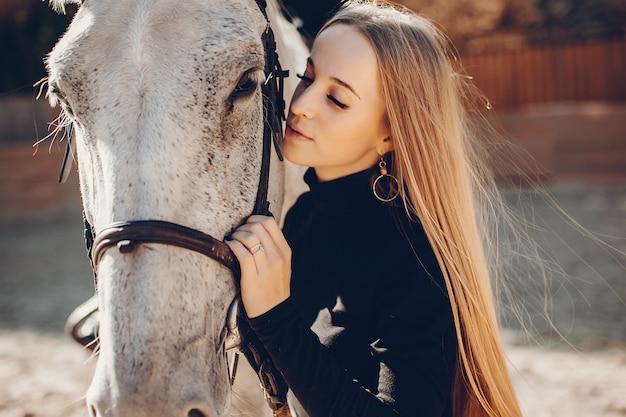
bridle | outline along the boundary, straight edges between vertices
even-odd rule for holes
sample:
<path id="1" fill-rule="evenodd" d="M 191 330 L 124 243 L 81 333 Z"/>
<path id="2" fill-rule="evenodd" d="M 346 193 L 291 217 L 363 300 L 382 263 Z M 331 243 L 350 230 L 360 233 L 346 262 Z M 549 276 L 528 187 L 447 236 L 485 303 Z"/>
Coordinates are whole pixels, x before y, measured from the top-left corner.
<path id="1" fill-rule="evenodd" d="M 197 230 L 178 224 L 160 220 L 139 220 L 116 222 L 94 234 L 92 226 L 84 216 L 86 246 L 94 273 L 94 278 L 97 279 L 98 264 L 107 250 L 116 247 L 122 253 L 130 253 L 140 244 L 152 243 L 170 245 L 194 251 L 209 257 L 228 268 L 233 274 L 237 288 L 239 283 L 240 273 L 239 263 L 228 246 L 221 240 Z M 267 2 L 263 0 L 255 0 L 267 23 L 262 39 L 265 50 L 265 71 L 266 79 L 262 86 L 264 117 L 263 142 L 260 178 L 254 206 L 251 214 L 270 215 L 268 197 L 271 151 L 273 141 L 275 150 L 281 161 L 282 124 L 284 120 L 285 102 L 283 96 L 283 81 L 289 72 L 281 69 L 276 48 L 276 43 L 266 10 Z M 247 319 L 239 306 L 239 297 L 236 297 L 228 310 L 226 323 L 225 352 L 236 348 L 243 353 L 257 373 L 265 392 L 266 399 L 275 416 L 285 417 L 292 416 L 286 398 L 288 388 L 280 372 L 276 370 L 267 352 L 247 325 Z M 87 318 L 97 311 L 97 303 L 92 299 L 76 310 L 70 317 L 66 326 L 71 335 L 80 343 L 93 349 L 95 345 L 95 338 L 86 336 L 81 330 Z M 229 368 L 229 378 L 233 383 L 238 359 L 236 354 Z M 72 145 L 69 141 L 62 169 L 62 178 L 67 170 L 67 159 Z"/>
<path id="2" fill-rule="evenodd" d="M 85 219 L 88 251 L 95 272 L 104 253 L 115 245 L 123 253 L 132 252 L 137 244 L 148 243 L 158 243 L 177 246 L 198 252 L 211 258 L 230 269 L 238 282 L 240 272 L 238 263 L 229 247 L 221 240 L 194 229 L 174 223 L 158 220 L 140 220 L 116 222 L 103 229 L 94 237 L 91 225 Z M 264 115 L 264 123 L 262 157 L 260 177 L 255 203 L 251 214 L 270 215 L 268 197 L 271 152 L 272 142 L 281 161 L 280 147 L 282 138 L 282 123 L 284 119 L 285 102 L 283 96 L 283 79 L 288 76 L 288 71 L 283 71 L 279 63 L 274 36 L 266 11 L 266 0 L 255 0 L 268 23 L 262 37 L 265 48 L 265 68 L 266 80 L 263 84 L 262 88 Z"/>

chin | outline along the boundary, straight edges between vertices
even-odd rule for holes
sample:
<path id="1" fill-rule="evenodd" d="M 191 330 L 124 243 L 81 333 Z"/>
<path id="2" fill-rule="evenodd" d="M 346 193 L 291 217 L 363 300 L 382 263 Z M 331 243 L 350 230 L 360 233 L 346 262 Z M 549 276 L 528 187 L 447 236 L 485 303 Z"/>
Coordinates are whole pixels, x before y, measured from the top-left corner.
<path id="1" fill-rule="evenodd" d="M 297 165 L 305 167 L 310 167 L 312 162 L 310 158 L 310 152 L 308 152 L 309 156 L 307 158 L 307 152 L 297 149 L 297 146 L 292 145 L 286 140 L 282 148 L 282 154 L 285 159 L 291 163 Z"/>

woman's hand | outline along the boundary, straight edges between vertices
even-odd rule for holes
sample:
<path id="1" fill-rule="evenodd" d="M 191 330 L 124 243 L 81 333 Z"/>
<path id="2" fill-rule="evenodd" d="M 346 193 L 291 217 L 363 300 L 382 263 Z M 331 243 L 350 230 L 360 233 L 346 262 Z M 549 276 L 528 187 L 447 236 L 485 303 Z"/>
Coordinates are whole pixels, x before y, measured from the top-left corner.
<path id="1" fill-rule="evenodd" d="M 266 216 L 254 215 L 249 218 L 245 224 L 236 229 L 232 236 L 232 240 L 226 242 L 239 261 L 241 269 L 241 296 L 247 315 L 251 318 L 256 317 L 268 311 L 288 298 L 290 294 L 291 250 L 280 228 L 274 218 Z"/>

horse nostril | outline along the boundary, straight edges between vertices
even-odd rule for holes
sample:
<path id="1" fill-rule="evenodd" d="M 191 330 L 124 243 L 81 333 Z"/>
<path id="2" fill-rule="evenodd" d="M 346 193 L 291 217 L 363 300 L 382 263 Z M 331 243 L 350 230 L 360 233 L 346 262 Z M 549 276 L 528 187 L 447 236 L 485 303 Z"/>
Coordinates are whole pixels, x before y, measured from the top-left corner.
<path id="1" fill-rule="evenodd" d="M 89 408 L 89 416 L 92 417 L 97 417 L 97 413 L 96 408 L 92 405 L 90 405 Z"/>
<path id="2" fill-rule="evenodd" d="M 205 416 L 200 410 L 196 409 L 189 410 L 188 417 L 205 417 Z"/>

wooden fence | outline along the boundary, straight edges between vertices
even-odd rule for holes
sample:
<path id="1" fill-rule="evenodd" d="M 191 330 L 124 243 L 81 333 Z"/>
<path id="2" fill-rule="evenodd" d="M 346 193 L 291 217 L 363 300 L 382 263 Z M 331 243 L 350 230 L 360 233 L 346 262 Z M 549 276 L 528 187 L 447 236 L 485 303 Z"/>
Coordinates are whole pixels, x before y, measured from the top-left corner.
<path id="1" fill-rule="evenodd" d="M 587 41 L 578 43 L 556 44 L 532 47 L 514 51 L 506 51 L 462 56 L 462 63 L 468 74 L 472 76 L 476 85 L 487 97 L 495 109 L 512 109 L 528 104 L 561 101 L 600 100 L 626 100 L 626 37 L 621 38 Z"/>

